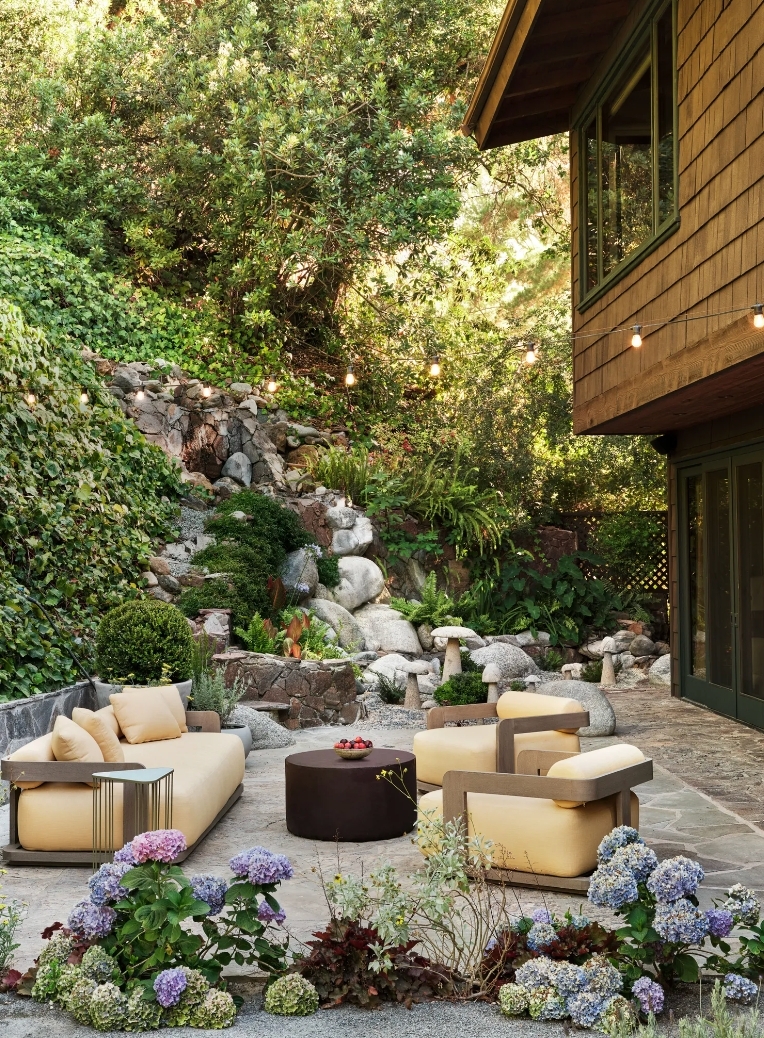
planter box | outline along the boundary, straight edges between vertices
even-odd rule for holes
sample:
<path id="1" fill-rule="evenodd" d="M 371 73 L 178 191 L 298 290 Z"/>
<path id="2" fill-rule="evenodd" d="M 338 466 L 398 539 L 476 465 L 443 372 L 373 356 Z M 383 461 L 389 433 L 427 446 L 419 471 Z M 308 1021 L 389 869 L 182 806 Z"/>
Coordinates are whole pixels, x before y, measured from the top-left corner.
<path id="1" fill-rule="evenodd" d="M 112 684 L 100 681 L 96 677 L 94 684 L 96 689 L 97 709 L 103 708 L 110 705 L 110 695 L 121 693 L 124 686 L 119 684 Z M 188 699 L 191 692 L 192 684 L 192 679 L 186 681 L 178 682 L 174 682 L 180 694 L 184 709 L 188 709 Z M 142 686 L 133 686 L 137 688 Z"/>

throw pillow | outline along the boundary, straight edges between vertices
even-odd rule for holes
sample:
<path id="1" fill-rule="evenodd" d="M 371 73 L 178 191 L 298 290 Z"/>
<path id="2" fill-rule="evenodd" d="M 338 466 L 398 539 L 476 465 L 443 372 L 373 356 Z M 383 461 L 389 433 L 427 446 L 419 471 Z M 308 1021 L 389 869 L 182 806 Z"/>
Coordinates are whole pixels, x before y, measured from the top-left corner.
<path id="1" fill-rule="evenodd" d="M 55 759 L 52 748 L 52 732 L 31 741 L 18 749 L 9 756 L 9 760 L 29 763 L 38 762 L 53 762 Z M 44 783 L 39 781 L 31 782 L 24 782 L 18 781 L 13 784 L 21 789 L 32 789 L 40 786 Z"/>
<path id="2" fill-rule="evenodd" d="M 165 685 L 163 686 L 123 686 L 123 693 L 148 692 L 159 696 L 166 702 L 179 726 L 181 733 L 188 733 L 185 711 L 179 691 L 175 685 Z"/>
<path id="3" fill-rule="evenodd" d="M 64 716 L 60 716 L 56 718 L 52 736 L 52 750 L 56 761 L 73 762 L 103 762 L 104 758 L 99 745 L 91 735 L 72 720 Z"/>
<path id="4" fill-rule="evenodd" d="M 99 746 L 105 762 L 123 763 L 125 759 L 122 747 L 112 729 L 99 714 L 85 708 L 74 708 L 72 716 L 72 720 L 94 738 Z"/>
<path id="5" fill-rule="evenodd" d="M 129 744 L 135 744 L 180 738 L 181 734 L 180 728 L 164 698 L 156 695 L 154 691 L 142 690 L 111 695 L 110 700 L 121 729 Z"/>

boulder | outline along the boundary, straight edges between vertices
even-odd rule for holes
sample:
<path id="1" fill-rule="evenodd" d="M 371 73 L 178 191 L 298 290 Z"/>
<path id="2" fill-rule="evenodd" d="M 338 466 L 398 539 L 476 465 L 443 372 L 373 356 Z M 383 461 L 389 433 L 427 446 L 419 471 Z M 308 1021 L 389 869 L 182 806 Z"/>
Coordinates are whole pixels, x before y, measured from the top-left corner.
<path id="1" fill-rule="evenodd" d="M 231 722 L 246 725 L 252 734 L 253 744 L 253 749 L 261 749 L 282 748 L 295 744 L 296 740 L 292 732 L 285 728 L 262 711 L 257 711 L 244 705 L 238 705 L 234 710 L 230 718 Z"/>
<path id="2" fill-rule="evenodd" d="M 232 478 L 238 483 L 244 486 L 249 486 L 252 479 L 252 464 L 247 455 L 240 451 L 232 454 L 226 461 L 222 469 L 222 476 Z"/>
<path id="3" fill-rule="evenodd" d="M 227 500 L 234 494 L 240 491 L 243 487 L 237 481 L 230 477 L 226 476 L 222 476 L 212 484 L 218 497 L 222 500 Z"/>
<path id="4" fill-rule="evenodd" d="M 537 689 L 538 694 L 577 700 L 590 715 L 590 725 L 579 730 L 579 736 L 604 736 L 614 734 L 616 729 L 616 718 L 612 706 L 604 693 L 596 683 L 577 680 L 566 680 L 542 683 Z"/>
<path id="5" fill-rule="evenodd" d="M 307 445 L 302 445 L 290 451 L 286 457 L 287 464 L 292 467 L 304 469 L 309 467 L 313 463 L 318 460 L 319 452 L 317 446 Z M 290 437 L 286 440 L 289 444 Z"/>
<path id="6" fill-rule="evenodd" d="M 313 595 L 319 582 L 317 565 L 313 554 L 304 547 L 288 554 L 281 568 L 280 575 L 283 583 L 288 593 L 294 593 L 300 596 Z"/>
<path id="7" fill-rule="evenodd" d="M 335 588 L 326 590 L 325 596 L 351 612 L 375 598 L 381 593 L 385 585 L 385 578 L 379 567 L 369 559 L 356 556 L 345 556 L 338 561 L 340 580 Z"/>
<path id="8" fill-rule="evenodd" d="M 662 687 L 670 687 L 671 681 L 671 657 L 668 653 L 660 656 L 650 667 L 648 673 L 648 680 L 651 685 Z"/>
<path id="9" fill-rule="evenodd" d="M 639 635 L 633 639 L 628 647 L 628 651 L 636 657 L 652 655 L 655 651 L 656 647 L 654 642 L 649 638 L 644 635 Z"/>
<path id="10" fill-rule="evenodd" d="M 417 635 L 420 643 L 423 650 L 428 652 L 432 651 L 434 644 L 432 634 L 433 626 L 424 622 L 417 627 Z"/>
<path id="11" fill-rule="evenodd" d="M 227 392 L 238 402 L 242 401 L 252 393 L 252 386 L 247 383 L 233 382 L 228 388 Z"/>
<path id="12" fill-rule="evenodd" d="M 363 651 L 366 647 L 364 634 L 362 628 L 349 611 L 342 606 L 326 599 L 314 598 L 306 603 L 308 609 L 314 612 L 319 619 L 326 623 L 336 632 L 339 644 L 342 648 L 353 651 Z"/>
<path id="13" fill-rule="evenodd" d="M 386 652 L 405 653 L 416 656 L 421 655 L 422 649 L 415 629 L 411 623 L 395 610 L 386 605 L 366 605 L 354 613 L 354 619 L 362 630 L 368 647 Z"/>
<path id="14" fill-rule="evenodd" d="M 166 575 L 170 573 L 169 564 L 165 558 L 158 556 L 153 556 L 148 559 L 149 568 L 155 575 Z"/>
<path id="15" fill-rule="evenodd" d="M 634 632 L 627 630 L 619 630 L 612 636 L 618 646 L 618 651 L 623 651 L 628 649 L 635 636 Z"/>
<path id="16" fill-rule="evenodd" d="M 326 521 L 328 525 L 333 531 L 346 530 L 352 529 L 358 518 L 358 513 L 352 508 L 344 506 L 334 506 L 326 510 Z"/>
<path id="17" fill-rule="evenodd" d="M 501 672 L 503 680 L 511 680 L 528 676 L 532 674 L 539 675 L 540 669 L 531 657 L 526 654 L 520 647 L 502 642 L 495 642 L 475 650 L 470 653 L 471 660 L 482 669 L 489 664 L 495 664 Z"/>
<path id="18" fill-rule="evenodd" d="M 635 658 L 629 651 L 625 651 L 620 654 L 621 671 L 633 668 L 635 663 Z"/>
<path id="19" fill-rule="evenodd" d="M 358 515 L 352 528 L 335 530 L 332 539 L 332 547 L 334 554 L 338 556 L 357 555 L 363 555 L 372 543 L 374 538 L 374 530 L 370 519 L 365 516 Z"/>
<path id="20" fill-rule="evenodd" d="M 581 653 L 585 656 L 591 659 L 602 659 L 604 654 L 603 647 L 603 639 L 598 640 L 594 640 L 581 647 Z"/>
<path id="21" fill-rule="evenodd" d="M 394 653 L 390 653 L 371 663 L 364 673 L 362 680 L 367 684 L 374 684 L 380 674 L 395 682 L 403 689 L 406 683 L 406 673 L 404 669 L 409 662 L 404 656 Z"/>

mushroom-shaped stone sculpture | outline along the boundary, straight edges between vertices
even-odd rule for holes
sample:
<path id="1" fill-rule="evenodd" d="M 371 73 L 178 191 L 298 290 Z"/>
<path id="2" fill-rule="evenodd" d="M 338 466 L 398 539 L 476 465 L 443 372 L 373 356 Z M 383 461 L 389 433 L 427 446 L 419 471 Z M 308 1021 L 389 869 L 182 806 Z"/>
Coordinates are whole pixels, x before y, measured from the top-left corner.
<path id="1" fill-rule="evenodd" d="M 419 691 L 417 676 L 419 674 L 429 674 L 431 671 L 428 663 L 421 660 L 416 660 L 406 664 L 402 669 L 407 676 L 404 704 L 404 707 L 408 709 L 421 709 L 421 699 Z"/>
<path id="2" fill-rule="evenodd" d="M 498 683 L 501 679 L 502 675 L 500 668 L 495 664 L 489 662 L 484 669 L 482 675 L 482 682 L 487 685 L 487 703 L 498 703 Z"/>
<path id="3" fill-rule="evenodd" d="M 536 692 L 538 687 L 541 683 L 541 678 L 537 675 L 532 674 L 527 676 L 523 679 L 526 686 L 526 690 L 530 692 Z"/>
<path id="4" fill-rule="evenodd" d="M 443 670 L 443 682 L 447 681 L 452 675 L 462 672 L 462 666 L 460 648 L 460 640 L 475 636 L 475 632 L 468 628 L 460 626 L 445 626 L 434 629 L 431 634 L 433 638 L 445 638 L 447 642 Z"/>
<path id="5" fill-rule="evenodd" d="M 618 645 L 614 638 L 610 637 L 605 637 L 602 642 L 603 662 L 600 686 L 612 686 L 616 684 L 616 678 L 613 661 L 613 654 L 618 652 Z"/>

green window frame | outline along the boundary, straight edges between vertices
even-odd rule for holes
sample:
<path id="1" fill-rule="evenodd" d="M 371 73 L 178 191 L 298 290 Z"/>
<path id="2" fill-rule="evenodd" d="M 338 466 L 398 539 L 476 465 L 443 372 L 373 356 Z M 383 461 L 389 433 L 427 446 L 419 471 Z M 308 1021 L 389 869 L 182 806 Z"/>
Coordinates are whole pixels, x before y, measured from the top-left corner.
<path id="1" fill-rule="evenodd" d="M 678 228 L 678 133 L 676 55 L 676 0 L 666 0 L 651 7 L 614 62 L 575 127 L 579 145 L 579 311 L 585 310 Z"/>

